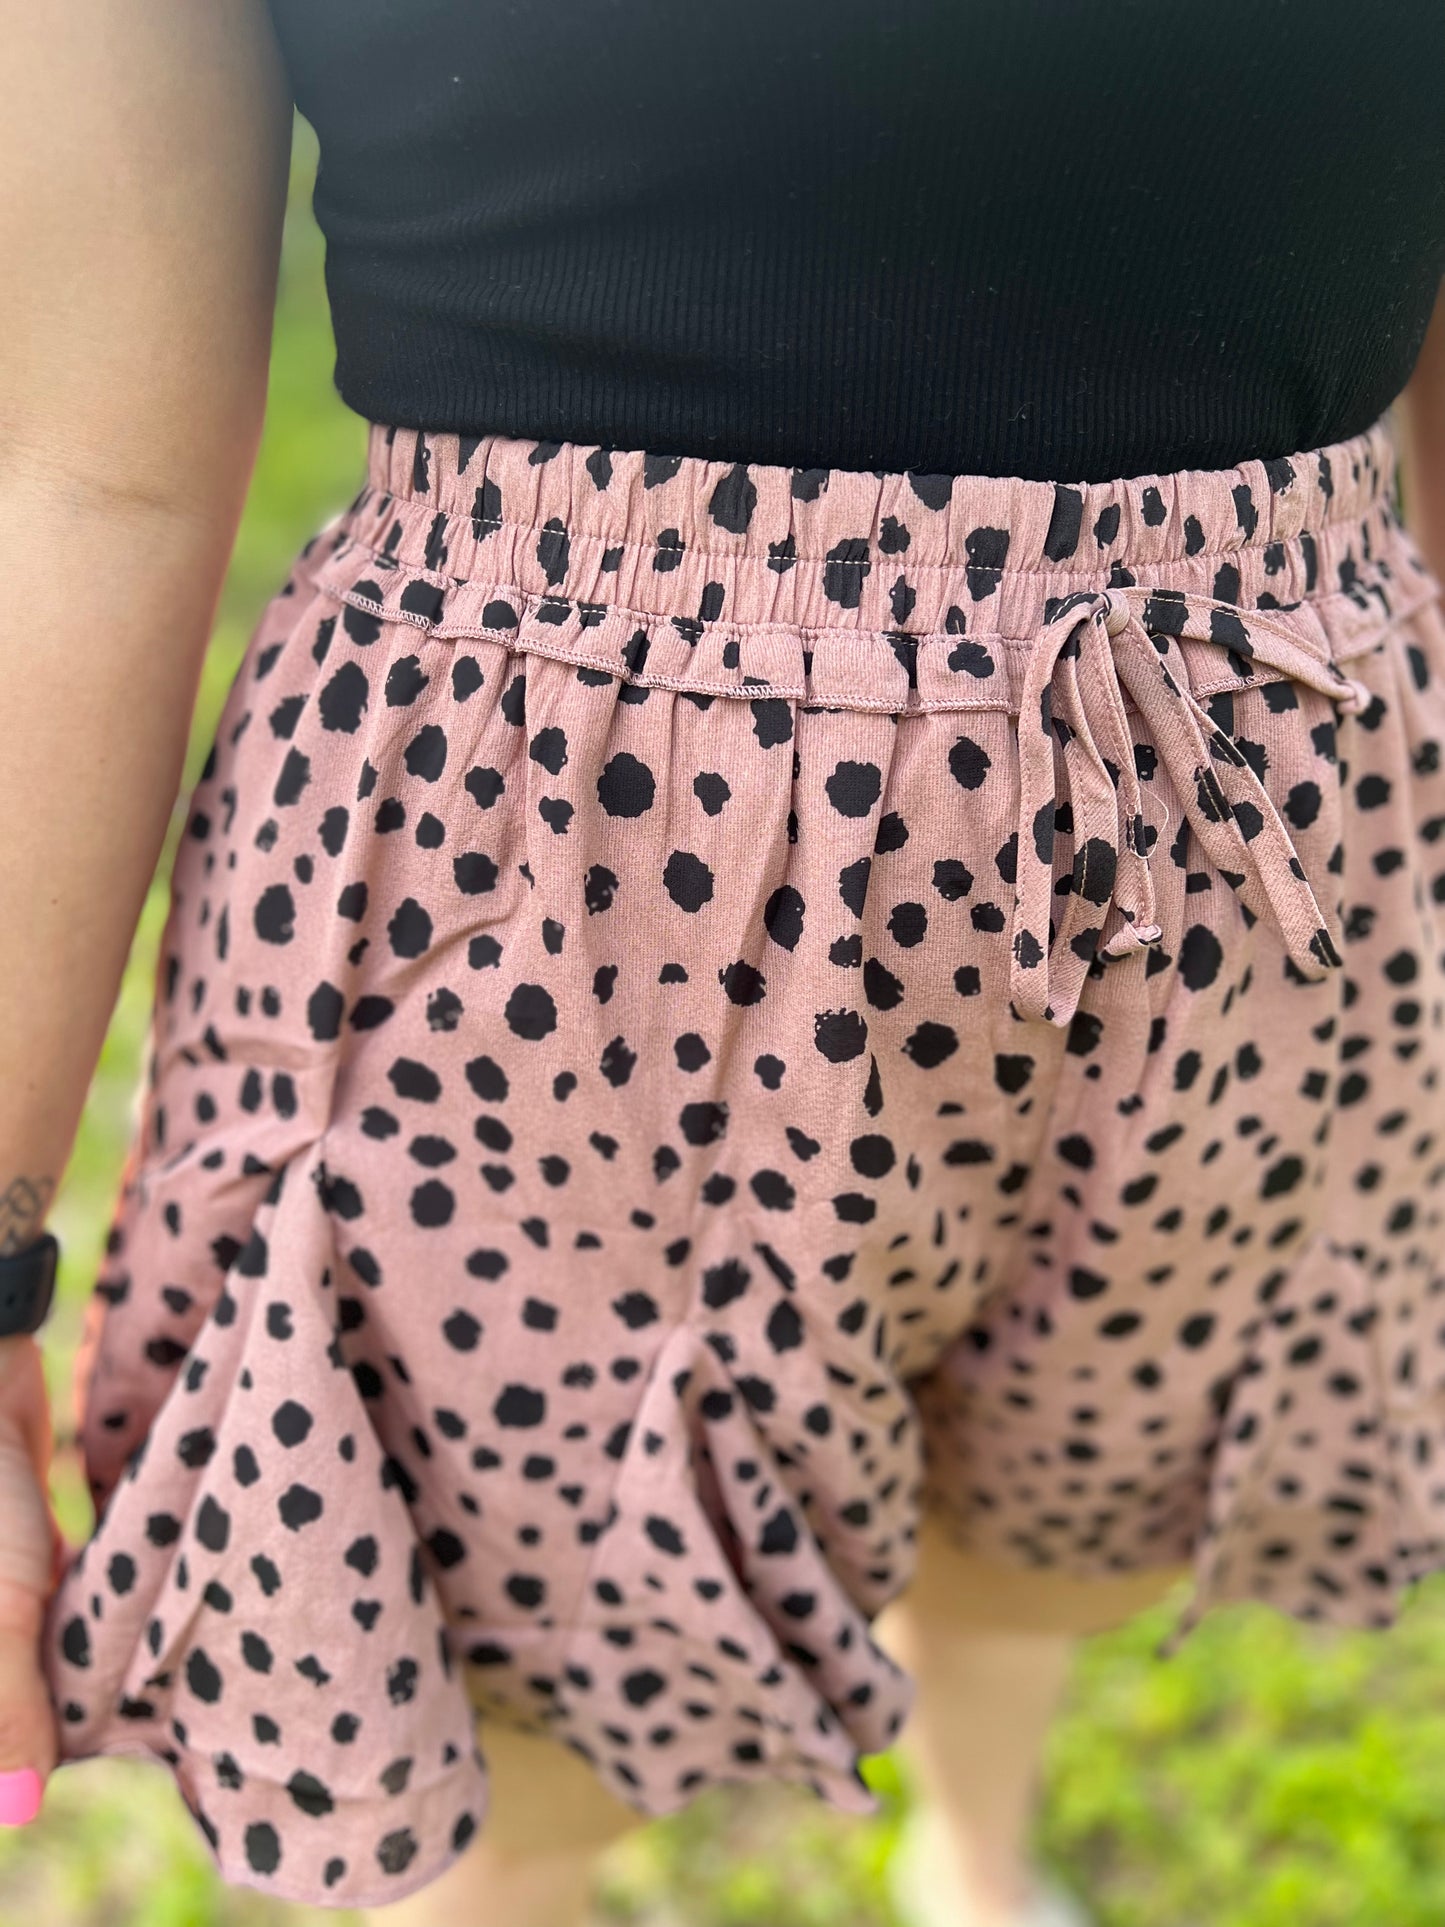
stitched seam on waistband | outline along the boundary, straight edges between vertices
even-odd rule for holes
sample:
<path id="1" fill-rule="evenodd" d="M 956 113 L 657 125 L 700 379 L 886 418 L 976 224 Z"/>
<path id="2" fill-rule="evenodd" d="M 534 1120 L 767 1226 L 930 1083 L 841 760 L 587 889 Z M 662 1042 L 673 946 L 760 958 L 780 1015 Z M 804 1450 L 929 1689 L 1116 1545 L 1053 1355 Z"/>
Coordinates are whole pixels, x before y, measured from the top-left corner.
<path id="1" fill-rule="evenodd" d="M 391 563 L 383 572 L 409 581 L 424 580 L 443 591 L 496 592 L 496 598 L 522 607 L 517 628 L 448 627 L 446 620 L 392 607 L 354 592 L 324 586 L 316 580 L 322 570 L 346 559 L 348 551 L 338 547 L 314 565 L 309 558 L 299 563 L 296 572 L 324 595 L 384 621 L 404 623 L 445 642 L 470 638 L 523 647 L 515 638 L 528 613 L 549 602 L 564 603 L 570 608 L 595 608 L 644 628 L 697 624 L 700 630 L 723 640 L 774 637 L 801 639 L 843 637 L 886 644 L 892 656 L 894 642 L 973 642 L 1004 649 L 1030 650 L 1038 636 L 1012 637 L 989 631 L 908 630 L 767 621 L 748 623 L 694 619 L 678 613 L 637 610 L 620 603 L 593 603 L 583 598 L 522 589 L 518 585 L 475 577 L 456 579 Z M 1289 611 L 1252 609 L 1200 594 L 1191 596 L 1195 603 L 1227 611 L 1309 653 L 1304 639 L 1274 625 L 1274 618 Z M 1366 652 L 1377 640 L 1431 597 L 1428 591 L 1419 600 L 1372 623 L 1362 639 L 1320 659 L 1327 662 Z M 1361 606 L 1343 590 L 1306 598 L 1294 606 L 1320 612 L 1346 604 L 1355 611 Z M 1161 591 L 1136 583 L 1125 592 L 1147 596 Z M 363 543 L 354 544 L 365 555 L 376 555 Z M 1202 639 L 1183 637 L 1206 647 Z"/>
<path id="2" fill-rule="evenodd" d="M 629 684 L 672 690 L 678 693 L 748 700 L 794 700 L 805 709 L 857 709 L 902 716 L 961 711 L 1018 715 L 1020 702 L 1005 696 L 967 696 L 932 698 L 914 704 L 876 695 L 874 691 L 837 688 L 812 696 L 798 683 L 724 684 L 651 671 L 634 672 L 618 661 L 530 641 L 496 641 L 521 653 L 592 669 Z M 1272 675 L 1207 679 L 1190 685 L 1196 699 L 1228 691 L 1236 693 L 1294 679 L 1282 670 Z M 1142 713 L 1125 691 L 1125 707 L 1132 713 Z M 1354 654 L 1367 653 L 1363 647 Z"/>

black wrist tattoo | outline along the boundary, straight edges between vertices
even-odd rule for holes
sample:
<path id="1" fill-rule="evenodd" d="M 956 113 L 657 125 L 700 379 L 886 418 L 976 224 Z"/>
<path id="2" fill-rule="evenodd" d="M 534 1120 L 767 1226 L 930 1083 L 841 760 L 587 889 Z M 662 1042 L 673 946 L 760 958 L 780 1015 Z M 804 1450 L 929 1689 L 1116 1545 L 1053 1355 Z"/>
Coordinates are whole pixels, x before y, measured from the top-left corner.
<path id="1" fill-rule="evenodd" d="M 54 1190 L 54 1181 L 48 1177 L 31 1178 L 15 1177 L 0 1194 L 0 1256 L 9 1256 L 34 1242 L 43 1229 L 45 1212 Z"/>

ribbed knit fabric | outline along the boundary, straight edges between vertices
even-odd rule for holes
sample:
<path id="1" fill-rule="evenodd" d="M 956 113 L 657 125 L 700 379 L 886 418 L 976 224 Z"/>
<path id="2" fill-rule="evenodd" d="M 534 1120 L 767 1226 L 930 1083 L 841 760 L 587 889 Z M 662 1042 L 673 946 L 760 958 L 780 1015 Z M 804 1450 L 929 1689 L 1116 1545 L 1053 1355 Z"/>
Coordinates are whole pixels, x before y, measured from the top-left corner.
<path id="1" fill-rule="evenodd" d="M 299 106 L 321 139 L 315 212 L 325 234 L 340 394 L 370 420 L 473 434 L 498 432 L 764 463 L 1089 481 L 1267 458 L 1353 436 L 1375 420 L 1408 378 L 1445 265 L 1445 10 L 1434 0 L 1195 0 L 993 0 L 614 0 L 271 0 Z"/>

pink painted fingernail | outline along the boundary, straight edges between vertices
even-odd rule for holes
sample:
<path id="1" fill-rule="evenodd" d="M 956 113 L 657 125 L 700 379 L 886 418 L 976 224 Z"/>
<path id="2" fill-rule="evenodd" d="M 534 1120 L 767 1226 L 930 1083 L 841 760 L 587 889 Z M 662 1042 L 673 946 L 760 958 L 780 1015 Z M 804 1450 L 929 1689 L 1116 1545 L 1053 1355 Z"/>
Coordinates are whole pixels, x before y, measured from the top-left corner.
<path id="1" fill-rule="evenodd" d="M 41 1808 L 42 1782 L 39 1773 L 32 1767 L 0 1773 L 0 1825 L 19 1826 L 27 1824 L 35 1818 Z"/>

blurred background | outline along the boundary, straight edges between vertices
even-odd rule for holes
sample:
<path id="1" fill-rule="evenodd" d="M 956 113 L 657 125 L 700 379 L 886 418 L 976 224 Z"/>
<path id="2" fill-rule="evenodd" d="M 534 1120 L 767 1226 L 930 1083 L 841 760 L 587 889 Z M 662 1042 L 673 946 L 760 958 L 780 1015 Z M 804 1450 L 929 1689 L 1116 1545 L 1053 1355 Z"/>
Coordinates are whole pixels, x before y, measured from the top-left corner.
<path id="1" fill-rule="evenodd" d="M 1256 1606 L 1216 1612 L 1171 1661 L 1152 1658 L 1168 1609 L 1083 1647 L 1066 1714 L 1052 1736 L 1036 1851 L 1089 1906 L 1099 1927 L 1439 1927 L 1445 1916 L 1445 1576 L 1423 1587 L 1390 1634 L 1323 1634 Z M 264 437 L 201 686 L 185 780 L 53 1220 L 65 1252 L 61 1294 L 44 1339 L 56 1423 L 55 1500 L 72 1541 L 89 1534 L 91 1511 L 74 1452 L 71 1368 L 83 1308 L 103 1247 L 131 1123 L 174 841 L 227 688 L 256 618 L 306 540 L 364 481 L 365 425 L 336 397 L 321 240 L 311 216 L 315 137 L 298 117 Z M 614 1848 L 598 1888 L 598 1919 L 609 1927 L 897 1927 L 887 1901 L 887 1862 L 910 1792 L 898 1761 L 878 1755 L 866 1769 L 883 1802 L 876 1820 L 837 1816 L 803 1791 L 719 1789 Z M 104 1759 L 61 1768 L 50 1782 L 41 1819 L 28 1829 L 0 1831 L 0 1927 L 286 1927 L 355 1921 L 356 1915 L 294 1908 L 219 1885 L 203 1839 L 163 1768 Z"/>

